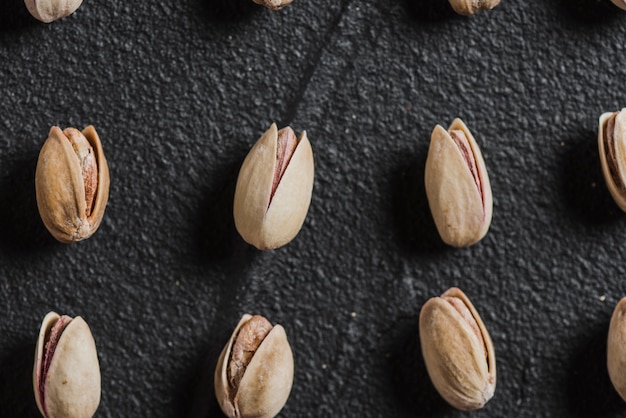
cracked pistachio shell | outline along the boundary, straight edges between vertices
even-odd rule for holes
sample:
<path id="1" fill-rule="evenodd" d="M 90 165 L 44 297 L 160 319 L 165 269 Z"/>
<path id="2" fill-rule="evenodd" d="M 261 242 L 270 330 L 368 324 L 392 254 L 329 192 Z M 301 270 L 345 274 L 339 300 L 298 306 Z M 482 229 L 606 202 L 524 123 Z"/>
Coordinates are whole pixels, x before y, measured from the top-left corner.
<path id="1" fill-rule="evenodd" d="M 276 11 L 281 9 L 285 6 L 291 3 L 294 0 L 252 0 L 257 4 L 262 5 L 272 10 Z"/>
<path id="2" fill-rule="evenodd" d="M 89 212 L 86 199 L 86 188 L 80 161 L 67 136 L 60 128 L 53 126 L 50 130 L 49 135 L 40 152 L 35 177 L 35 182 L 37 203 L 40 215 L 45 226 L 56 239 L 64 243 L 70 243 L 89 238 L 100 226 L 108 199 L 109 191 L 109 171 L 100 140 L 93 126 L 89 126 L 83 130 L 82 134 L 90 146 L 89 155 L 93 154 L 97 165 L 97 171 L 89 174 L 94 177 L 96 188 Z M 77 135 L 81 134 L 76 130 L 70 128 L 64 132 L 71 130 Z"/>
<path id="3" fill-rule="evenodd" d="M 233 347 L 243 326 L 254 317 L 248 314 L 244 314 L 225 347 L 222 351 L 218 361 L 214 376 L 215 393 L 219 404 L 225 415 L 230 418 L 271 418 L 278 414 L 288 399 L 292 387 L 294 368 L 292 352 L 284 328 L 279 325 L 273 326 L 269 332 L 260 343 L 249 362 L 237 387 L 232 387 L 229 383 L 229 368 L 232 357 Z"/>
<path id="4" fill-rule="evenodd" d="M 455 12 L 461 15 L 472 15 L 478 11 L 485 10 L 490 10 L 499 4 L 501 0 L 449 0 L 450 5 L 451 5 Z"/>
<path id="5" fill-rule="evenodd" d="M 438 124 L 432 132 L 425 170 L 425 187 L 430 209 L 439 234 L 444 242 L 455 247 L 467 247 L 481 240 L 488 230 L 491 222 L 493 203 L 490 182 L 481 152 L 472 134 L 463 122 L 457 118 L 452 123 L 447 131 Z M 461 141 L 455 141 L 452 136 L 465 138 Z"/>
<path id="6" fill-rule="evenodd" d="M 602 170 L 608 190 L 619 207 L 626 212 L 626 108 L 618 112 L 610 112 L 602 114 L 599 120 L 598 141 L 599 152 Z"/>
<path id="7" fill-rule="evenodd" d="M 473 410 L 481 408 L 493 397 L 496 383 L 496 368 L 494 348 L 488 332 L 476 310 L 464 293 L 459 288 L 451 288 L 439 297 L 430 298 L 422 307 L 419 320 L 419 329 L 422 352 L 427 371 L 435 388 L 448 403 L 459 410 Z"/>
<path id="8" fill-rule="evenodd" d="M 100 369 L 94 339 L 86 322 L 79 316 L 72 318 L 65 316 L 61 316 L 54 312 L 50 312 L 45 317 L 42 323 L 36 347 L 33 374 L 33 386 L 36 402 L 40 412 L 46 418 L 88 418 L 93 416 L 100 402 L 101 384 Z"/>
<path id="9" fill-rule="evenodd" d="M 622 10 L 626 10 L 626 0 L 611 0 L 613 4 L 622 9 Z"/>
<path id="10" fill-rule="evenodd" d="M 626 401 L 626 297 L 623 297 L 617 304 L 612 315 L 609 328 L 607 346 L 607 366 L 610 379 L 614 387 L 624 401 Z"/>
<path id="11" fill-rule="evenodd" d="M 314 165 L 312 148 L 305 132 L 302 133 L 285 168 L 282 163 L 283 174 L 275 185 L 275 172 L 281 168 L 277 158 L 279 133 L 288 132 L 295 137 L 290 127 L 279 131 L 273 123 L 252 148 L 245 159 L 240 170 L 235 191 L 233 214 L 236 228 L 245 241 L 253 245 L 260 250 L 275 249 L 288 243 L 298 234 L 306 217 L 311 200 L 314 177 Z"/>
<path id="12" fill-rule="evenodd" d="M 82 0 L 24 0 L 26 7 L 33 17 L 45 23 L 49 23 L 56 20 L 67 16 L 75 12 L 79 8 L 82 3 Z"/>

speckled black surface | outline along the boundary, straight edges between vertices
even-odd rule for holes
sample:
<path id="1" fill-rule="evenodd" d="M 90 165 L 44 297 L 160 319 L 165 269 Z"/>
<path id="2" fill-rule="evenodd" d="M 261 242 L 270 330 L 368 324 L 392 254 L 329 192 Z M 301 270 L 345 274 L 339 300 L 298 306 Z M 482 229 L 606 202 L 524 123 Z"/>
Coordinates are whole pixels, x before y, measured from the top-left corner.
<path id="1" fill-rule="evenodd" d="M 238 0 L 86 1 L 73 16 L 46 26 L 31 19 L 20 0 L 0 2 L 0 327 L 0 417 L 37 417 L 31 386 L 32 356 L 41 319 L 50 310 L 84 317 L 93 329 L 102 369 L 102 401 L 96 417 L 220 417 L 213 394 L 212 375 L 217 356 L 243 312 L 260 313 L 285 327 L 295 354 L 295 382 L 282 417 L 626 417 L 626 406 L 611 387 L 605 367 L 606 333 L 614 305 L 626 292 L 626 220 L 604 187 L 595 139 L 599 114 L 626 106 L 626 16 L 606 0 L 506 1 L 492 11 L 467 18 L 454 15 L 445 0 L 297 0 L 278 14 Z M 231 212 L 237 171 L 249 148 L 273 121 L 307 131 L 315 153 L 316 173 L 313 200 L 304 228 L 292 243 L 276 251 L 261 253 L 244 243 L 234 229 Z M 93 123 L 100 133 L 111 171 L 110 199 L 101 229 L 88 241 L 69 246 L 57 243 L 44 228 L 35 207 L 34 174 L 38 152 L 52 124 L 80 127 Z M 419 349 L 418 318 L 422 303 L 452 286 L 461 286 L 472 300 L 491 333 L 497 354 L 498 380 L 495 396 L 484 409 L 470 414 L 456 412 L 441 400 L 428 379 Z M 424 197 L 423 172 L 430 134 L 436 122 L 446 125 L 456 116 L 463 117 L 481 146 L 491 178 L 494 200 L 493 224 L 484 241 L 468 249 L 449 249 L 439 240 Z"/>

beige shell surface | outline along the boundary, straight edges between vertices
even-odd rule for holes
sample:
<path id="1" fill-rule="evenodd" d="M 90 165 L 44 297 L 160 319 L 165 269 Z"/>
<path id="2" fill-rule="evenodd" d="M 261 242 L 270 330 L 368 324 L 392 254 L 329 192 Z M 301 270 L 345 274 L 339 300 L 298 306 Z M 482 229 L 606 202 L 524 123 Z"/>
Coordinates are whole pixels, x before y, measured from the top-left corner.
<path id="1" fill-rule="evenodd" d="M 624 401 L 626 401 L 626 297 L 623 297 L 617 304 L 612 315 L 609 328 L 607 346 L 607 368 L 610 379 L 614 387 Z"/>
<path id="2" fill-rule="evenodd" d="M 260 250 L 275 249 L 288 243 L 298 234 L 306 218 L 312 195 L 314 176 L 314 165 L 312 148 L 305 132 L 302 133 L 295 151 L 270 202 L 273 177 L 276 163 L 276 153 L 278 134 L 277 126 L 273 123 L 247 155 L 240 170 L 236 187 L 233 212 L 236 228 L 245 241 L 253 245 Z"/>
<path id="3" fill-rule="evenodd" d="M 489 10 L 493 8 L 499 4 L 501 0 L 449 0 L 450 4 L 456 13 L 463 15 L 471 15 L 481 10 Z"/>
<path id="4" fill-rule="evenodd" d="M 77 10 L 81 5 L 83 0 L 24 0 L 25 5 L 33 17 L 45 23 L 49 23 L 55 20 L 68 16 Z"/>
<path id="5" fill-rule="evenodd" d="M 626 212 L 626 192 L 620 190 L 614 181 L 611 175 L 607 158 L 607 151 L 604 144 L 605 126 L 611 116 L 615 112 L 608 112 L 601 115 L 599 119 L 598 138 L 598 145 L 602 171 L 608 189 L 614 200 L 621 209 Z M 622 182 L 626 185 L 626 109 L 622 109 L 616 117 L 614 134 L 615 146 L 616 166 L 617 172 Z"/>
<path id="6" fill-rule="evenodd" d="M 214 382 L 217 400 L 223 412 L 229 417 L 246 418 L 250 417 L 261 418 L 271 418 L 278 414 L 288 399 L 293 383 L 294 365 L 292 352 L 283 327 L 279 325 L 275 325 L 258 348 L 247 367 L 236 394 L 231 398 L 228 386 L 227 371 L 232 346 L 240 328 L 250 319 L 251 315 L 245 314 L 240 321 L 220 355 L 214 377 Z"/>
<path id="7" fill-rule="evenodd" d="M 291 3 L 294 0 L 252 0 L 257 4 L 263 5 L 266 7 L 272 10 L 276 11 L 281 9 L 285 6 Z"/>
<path id="8" fill-rule="evenodd" d="M 47 418 L 87 418 L 93 416 L 99 405 L 101 390 L 101 381 L 100 370 L 95 343 L 91 332 L 85 321 L 79 316 L 75 317 L 66 327 L 60 338 L 52 359 L 44 384 L 45 397 L 41 400 L 37 385 L 39 369 L 43 356 L 45 335 L 59 318 L 58 314 L 51 312 L 44 318 L 40 332 L 35 355 L 35 365 L 33 373 L 33 383 L 37 405 L 42 414 Z M 47 415 L 44 415 L 44 404 L 47 411 Z"/>
<path id="9" fill-rule="evenodd" d="M 430 209 L 438 231 L 443 241 L 451 246 L 460 247 L 467 247 L 481 240 L 487 232 L 491 222 L 493 207 L 492 193 L 489 178 L 481 152 L 472 134 L 462 121 L 457 117 L 450 126 L 448 130 L 459 130 L 463 131 L 469 142 L 482 186 L 484 197 L 480 194 L 473 177 L 458 147 L 448 132 L 438 124 L 433 130 L 425 169 L 425 187 Z"/>
<path id="10" fill-rule="evenodd" d="M 624 0 L 611 0 L 613 4 L 622 9 L 622 10 L 626 10 L 626 1 Z"/>
<path id="11" fill-rule="evenodd" d="M 419 325 L 420 339 L 423 357 L 429 375 L 436 389 L 449 404 L 460 410 L 473 410 L 483 407 L 493 396 L 496 383 L 496 365 L 493 344 L 488 331 L 474 307 L 464 293 L 459 288 L 451 288 L 440 297 L 431 298 L 425 304 L 420 313 Z M 478 325 L 484 344 L 472 331 L 461 315 L 450 303 L 442 298 L 446 296 L 460 298 L 468 308 Z"/>
<path id="12" fill-rule="evenodd" d="M 35 177 L 36 195 L 39 212 L 44 224 L 51 234 L 58 240 L 65 243 L 71 243 L 88 238 L 98 229 L 101 223 L 109 196 L 109 171 L 100 140 L 93 126 L 88 126 L 82 132 L 93 148 L 98 165 L 98 184 L 93 209 L 90 216 L 86 217 L 85 189 L 79 161 L 70 143 L 60 128 L 53 126 L 50 131 L 49 135 L 40 152 Z"/>

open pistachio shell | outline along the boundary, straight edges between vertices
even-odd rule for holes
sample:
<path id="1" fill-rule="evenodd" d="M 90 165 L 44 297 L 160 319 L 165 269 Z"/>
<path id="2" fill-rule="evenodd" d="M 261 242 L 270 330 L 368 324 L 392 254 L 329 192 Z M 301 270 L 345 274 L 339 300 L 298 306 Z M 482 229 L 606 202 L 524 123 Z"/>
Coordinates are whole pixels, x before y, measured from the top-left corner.
<path id="1" fill-rule="evenodd" d="M 285 6 L 291 3 L 294 0 L 252 0 L 254 1 L 254 3 L 262 5 L 272 10 L 276 11 L 281 9 Z"/>
<path id="2" fill-rule="evenodd" d="M 94 339 L 86 322 L 79 316 L 72 318 L 65 316 L 60 316 L 54 312 L 50 312 L 45 317 L 42 323 L 36 348 L 33 372 L 33 387 L 37 405 L 42 415 L 46 418 L 88 418 L 93 416 L 100 402 L 101 384 L 100 371 Z"/>
<path id="3" fill-rule="evenodd" d="M 56 239 L 64 243 L 70 243 L 89 238 L 99 227 L 103 217 L 109 194 L 109 171 L 100 140 L 93 126 L 88 126 L 82 132 L 92 149 L 97 165 L 97 172 L 91 174 L 96 178 L 96 187 L 95 194 L 91 207 L 87 207 L 85 182 L 81 165 L 78 157 L 66 135 L 60 128 L 53 126 L 50 131 L 49 136 L 42 148 L 39 155 L 35 177 L 36 195 L 39 212 L 45 226 Z"/>
<path id="4" fill-rule="evenodd" d="M 609 328 L 607 346 L 607 366 L 610 379 L 614 387 L 624 401 L 626 401 L 626 297 L 623 297 L 617 304 L 612 315 Z"/>
<path id="5" fill-rule="evenodd" d="M 83 0 L 24 0 L 25 5 L 33 17 L 45 23 L 49 23 L 55 20 L 68 16 L 77 10 L 81 5 Z"/>
<path id="6" fill-rule="evenodd" d="M 279 131 L 274 123 L 269 128 L 252 148 L 245 159 L 240 170 L 235 191 L 233 214 L 236 228 L 245 241 L 262 250 L 273 249 L 284 245 L 292 240 L 300 230 L 307 214 L 311 199 L 314 177 L 314 166 L 312 148 L 305 132 L 302 133 L 282 175 L 276 187 L 274 182 L 276 170 L 280 170 L 277 160 L 277 154 Z"/>
<path id="7" fill-rule="evenodd" d="M 449 0 L 449 2 L 452 7 L 458 14 L 465 15 L 471 15 L 481 10 L 489 10 L 493 8 L 499 4 L 501 0 Z"/>
<path id="8" fill-rule="evenodd" d="M 419 321 L 419 329 L 422 352 L 427 371 L 433 384 L 442 397 L 452 406 L 461 410 L 472 410 L 482 408 L 493 396 L 496 383 L 496 369 L 495 354 L 492 341 L 483 322 L 472 304 L 463 292 L 457 288 L 451 288 L 439 297 L 429 299 L 422 308 Z"/>
<path id="9" fill-rule="evenodd" d="M 232 350 L 240 330 L 253 316 L 245 314 L 240 321 L 220 355 L 215 372 L 214 379 L 216 397 L 223 412 L 230 418 L 271 418 L 278 414 L 288 399 L 293 381 L 293 355 L 283 327 L 279 325 L 275 325 L 264 338 L 254 353 L 252 358 L 246 366 L 245 371 L 237 387 L 232 387 L 229 383 L 228 369 L 232 358 Z"/>
<path id="10" fill-rule="evenodd" d="M 445 243 L 455 247 L 467 247 L 481 240 L 489 228 L 491 222 L 493 203 L 490 182 L 481 152 L 472 134 L 463 122 L 457 118 L 452 123 L 447 131 L 438 124 L 433 130 L 425 169 L 425 188 L 429 204 L 438 232 Z M 451 136 L 455 135 L 456 140 Z"/>
<path id="11" fill-rule="evenodd" d="M 599 152 L 602 170 L 608 190 L 619 207 L 626 212 L 626 108 L 618 112 L 610 112 L 602 114 L 599 120 L 598 139 Z"/>

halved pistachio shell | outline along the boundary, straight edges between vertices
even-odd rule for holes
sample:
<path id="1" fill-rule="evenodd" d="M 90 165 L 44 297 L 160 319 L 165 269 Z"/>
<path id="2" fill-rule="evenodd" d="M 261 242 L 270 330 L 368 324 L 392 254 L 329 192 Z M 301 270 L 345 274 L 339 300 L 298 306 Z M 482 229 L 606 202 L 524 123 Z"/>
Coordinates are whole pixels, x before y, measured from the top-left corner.
<path id="1" fill-rule="evenodd" d="M 272 10 L 276 11 L 291 3 L 294 0 L 252 0 L 257 4 L 263 5 L 266 7 Z"/>
<path id="2" fill-rule="evenodd" d="M 73 318 L 66 316 L 60 316 L 54 312 L 50 312 L 45 317 L 42 323 L 35 352 L 35 359 L 33 371 L 33 387 L 37 405 L 42 415 L 46 418 L 89 418 L 96 412 L 100 401 L 101 385 L 100 369 L 94 339 L 86 322 L 79 316 Z"/>
<path id="3" fill-rule="evenodd" d="M 81 5 L 83 0 L 24 0 L 26 7 L 33 17 L 45 23 L 49 23 L 55 20 L 68 16 L 77 10 Z"/>
<path id="4" fill-rule="evenodd" d="M 425 187 L 430 209 L 439 233 L 444 242 L 455 247 L 467 247 L 477 242 L 484 237 L 491 223 L 493 203 L 490 182 L 481 152 L 472 134 L 463 122 L 457 118 L 452 123 L 447 131 L 438 124 L 433 130 L 425 169 Z"/>
<path id="5" fill-rule="evenodd" d="M 54 125 L 40 152 L 35 177 L 37 203 L 40 215 L 47 229 L 58 240 L 64 243 L 71 243 L 88 238 L 97 230 L 101 223 L 109 195 L 109 171 L 100 140 L 93 126 L 89 126 L 81 132 L 73 128 L 69 128 L 64 131 Z"/>
<path id="6" fill-rule="evenodd" d="M 626 10 L 626 0 L 611 0 L 613 4 L 614 4 L 620 8 L 624 10 Z"/>
<path id="7" fill-rule="evenodd" d="M 234 219 L 236 228 L 245 241 L 262 250 L 273 249 L 288 243 L 297 235 L 305 219 L 311 200 L 314 177 L 314 166 L 312 149 L 305 131 L 297 141 L 291 128 L 285 128 L 278 131 L 276 125 L 272 124 L 249 152 L 242 165 L 237 182 L 234 200 Z M 294 148 L 290 145 L 278 146 L 291 142 Z"/>
<path id="8" fill-rule="evenodd" d="M 469 15 L 473 14 L 478 11 L 483 10 L 489 10 L 493 8 L 499 4 L 501 0 L 449 0 L 449 2 L 453 8 L 458 14 L 465 15 Z"/>
<path id="9" fill-rule="evenodd" d="M 249 321 L 255 319 L 251 315 L 245 314 L 240 321 L 220 355 L 215 372 L 214 379 L 216 397 L 223 412 L 230 418 L 270 418 L 276 416 L 287 401 L 292 386 L 294 369 L 292 352 L 283 327 L 279 325 L 274 325 L 268 333 L 266 329 L 261 332 L 262 338 L 253 339 L 248 336 L 239 335 Z M 248 357 L 234 368 L 232 362 L 240 359 L 233 360 L 233 348 L 240 337 L 250 341 L 255 340 L 255 348 L 247 347 Z M 239 369 L 237 377 L 232 376 L 232 370 Z M 249 329 L 245 332 L 255 332 Z"/>
<path id="10" fill-rule="evenodd" d="M 626 108 L 618 112 L 610 112 L 602 114 L 599 120 L 598 141 L 599 152 L 602 170 L 608 190 L 615 201 L 622 210 L 626 212 Z"/>
<path id="11" fill-rule="evenodd" d="M 423 357 L 429 375 L 433 384 L 442 397 L 452 406 L 461 410 L 472 410 L 481 408 L 493 397 L 496 383 L 496 369 L 495 354 L 492 341 L 483 322 L 472 304 L 463 292 L 457 288 L 451 288 L 439 297 L 429 299 L 421 309 L 419 324 L 420 339 Z"/>
<path id="12" fill-rule="evenodd" d="M 626 297 L 623 297 L 617 304 L 612 315 L 608 334 L 607 349 L 607 366 L 610 379 L 616 390 L 625 402 L 626 400 Z"/>

